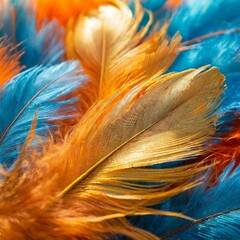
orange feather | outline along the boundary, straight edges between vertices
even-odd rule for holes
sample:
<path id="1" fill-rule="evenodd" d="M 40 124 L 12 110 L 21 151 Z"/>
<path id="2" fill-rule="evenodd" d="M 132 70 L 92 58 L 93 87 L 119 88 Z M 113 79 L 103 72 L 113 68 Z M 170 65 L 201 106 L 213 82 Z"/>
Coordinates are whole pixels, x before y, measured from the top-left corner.
<path id="1" fill-rule="evenodd" d="M 181 38 L 178 34 L 170 42 L 166 38 L 167 23 L 163 25 L 159 32 L 153 30 L 149 37 L 146 36 L 153 21 L 151 13 L 149 13 L 149 22 L 139 31 L 139 26 L 145 13 L 138 3 L 136 3 L 135 17 L 129 8 L 121 1 L 116 0 L 114 5 L 109 5 L 103 6 L 97 10 L 80 17 L 76 23 L 71 22 L 68 26 L 66 36 L 66 45 L 67 57 L 70 59 L 79 59 L 85 72 L 89 77 L 92 84 L 92 88 L 95 93 L 94 98 L 101 98 L 111 93 L 132 79 L 141 79 L 141 76 L 151 75 L 151 71 L 158 69 L 155 75 L 161 75 L 168 69 L 176 58 L 180 50 L 180 44 Z"/>
<path id="2" fill-rule="evenodd" d="M 212 144 L 206 154 L 205 157 L 213 161 L 214 165 L 209 177 L 209 184 L 215 184 L 219 181 L 218 180 L 222 173 L 229 164 L 233 162 L 234 165 L 232 171 L 240 164 L 240 120 L 239 115 L 238 113 L 238 118 L 230 124 L 231 130 L 232 131 L 227 132 L 217 139 L 220 142 L 216 144 Z"/>
<path id="3" fill-rule="evenodd" d="M 36 2 L 32 1 L 32 6 L 37 8 L 37 16 L 38 24 L 41 25 L 44 20 L 46 20 L 50 21 L 54 19 L 57 19 L 63 26 L 67 25 L 70 19 L 76 19 L 82 14 L 92 9 L 95 9 L 101 5 L 114 1 L 108 0 L 60 0 L 56 1 L 42 0 L 37 0 Z"/>
<path id="4" fill-rule="evenodd" d="M 0 88 L 2 88 L 4 84 L 5 84 L 14 76 L 18 73 L 20 72 L 23 67 L 20 66 L 19 59 L 21 55 L 21 54 L 18 53 L 16 47 L 13 47 L 7 43 L 5 39 L 4 38 L 0 40 Z"/>
<path id="5" fill-rule="evenodd" d="M 171 10 L 176 9 L 182 4 L 183 0 L 167 0 L 164 6 L 168 9 Z"/>

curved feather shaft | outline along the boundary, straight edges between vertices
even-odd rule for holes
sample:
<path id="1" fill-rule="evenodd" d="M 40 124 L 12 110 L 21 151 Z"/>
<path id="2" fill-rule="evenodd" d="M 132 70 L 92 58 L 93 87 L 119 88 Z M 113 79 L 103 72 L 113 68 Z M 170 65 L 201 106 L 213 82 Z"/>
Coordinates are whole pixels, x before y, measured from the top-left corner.
<path id="1" fill-rule="evenodd" d="M 195 218 L 195 221 L 189 222 L 182 219 L 172 219 L 170 226 L 168 217 L 163 217 L 160 224 L 161 230 L 159 235 L 161 239 L 178 239 L 200 238 L 204 239 L 209 238 L 228 239 L 236 239 L 240 236 L 239 225 L 239 209 L 240 205 L 239 190 L 237 186 L 239 186 L 239 178 L 240 170 L 239 165 L 236 169 L 233 162 L 224 171 L 221 175 L 218 183 L 210 188 L 206 189 L 208 183 L 206 179 L 202 185 L 190 190 L 189 192 L 183 193 L 171 200 L 169 200 L 167 210 L 179 211 Z"/>
<path id="2" fill-rule="evenodd" d="M 190 83 L 194 78 L 202 69 L 188 73 L 186 72 L 174 75 L 168 75 L 159 79 L 155 79 L 139 84 L 131 90 L 127 89 L 128 93 L 121 101 L 122 102 L 116 104 L 112 98 L 110 102 L 99 101 L 101 106 L 96 105 L 83 117 L 78 126 L 84 126 L 84 131 L 78 132 L 76 130 L 65 149 L 66 156 L 69 148 L 72 152 L 72 145 L 77 142 L 81 143 L 76 154 L 81 156 L 81 158 L 85 160 L 85 164 L 79 164 L 80 170 L 74 169 L 76 177 L 80 175 L 93 166 L 101 159 L 100 161 L 104 161 L 111 154 L 142 133 L 152 127 L 161 120 L 164 120 L 164 114 L 177 108 L 183 103 L 180 101 L 186 101 L 189 94 L 193 94 L 197 89 L 193 84 L 191 91 L 187 86 L 191 87 Z M 184 96 L 185 100 L 180 98 L 176 102 L 176 98 L 178 95 L 178 90 L 172 91 L 174 85 L 176 89 L 181 88 L 187 93 L 180 96 Z M 144 111 L 149 108 L 152 108 L 152 116 Z M 123 93 L 119 91 L 118 96 L 120 97 Z M 161 102 L 161 109 L 157 103 L 157 102 Z M 214 78 L 217 83 L 217 73 Z M 145 136 L 147 146 L 148 136 Z M 186 81 L 185 85 L 179 83 Z M 121 90 L 126 92 L 125 87 Z M 216 70 L 212 70 L 212 73 L 216 72 Z M 204 81 L 199 81 L 202 85 Z M 199 104 L 197 100 L 195 104 Z M 172 105 L 168 105 L 171 101 Z M 172 106 L 172 110 L 168 109 Z M 92 118 L 92 122 L 88 120 Z M 181 111 L 179 114 L 183 114 Z M 93 151 L 89 149 L 95 149 Z"/>

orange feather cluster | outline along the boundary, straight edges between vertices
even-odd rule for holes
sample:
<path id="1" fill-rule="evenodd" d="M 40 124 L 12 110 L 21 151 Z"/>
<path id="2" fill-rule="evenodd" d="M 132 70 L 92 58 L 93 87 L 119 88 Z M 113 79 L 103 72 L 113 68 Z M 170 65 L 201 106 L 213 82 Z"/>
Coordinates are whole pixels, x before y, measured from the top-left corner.
<path id="1" fill-rule="evenodd" d="M 56 1 L 47 0 L 37 0 L 36 3 L 31 3 L 33 6 L 37 8 L 37 19 L 39 24 L 40 24 L 45 20 L 49 20 L 57 19 L 63 26 L 67 25 L 70 19 L 77 19 L 79 15 L 84 13 L 90 10 L 98 7 L 101 5 L 106 4 L 114 1 L 108 0 L 58 0 L 56 5 Z"/>

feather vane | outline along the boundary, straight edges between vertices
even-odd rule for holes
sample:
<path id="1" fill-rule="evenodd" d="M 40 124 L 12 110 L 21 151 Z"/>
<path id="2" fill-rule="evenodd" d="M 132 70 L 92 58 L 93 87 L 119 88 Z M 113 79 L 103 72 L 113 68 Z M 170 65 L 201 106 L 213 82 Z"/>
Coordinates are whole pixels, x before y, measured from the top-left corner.
<path id="1" fill-rule="evenodd" d="M 36 132 L 39 135 L 44 136 L 52 128 L 56 128 L 61 126 L 54 125 L 53 121 L 66 119 L 69 118 L 74 118 L 78 113 L 72 104 L 75 100 L 72 98 L 61 100 L 61 97 L 63 97 L 82 85 L 85 78 L 77 75 L 81 72 L 78 68 L 78 62 L 66 62 L 61 64 L 53 66 L 49 68 L 43 67 L 37 67 L 25 71 L 16 76 L 6 85 L 0 90 L 0 108 L 1 116 L 0 135 L 1 163 L 8 167 L 12 165 L 18 154 L 25 140 L 35 113 L 38 109 L 38 124 Z M 69 81 L 72 84 L 69 86 Z"/>
<path id="2" fill-rule="evenodd" d="M 171 216 L 186 217 L 178 213 L 156 210 L 148 208 L 198 184 L 201 179 L 189 181 L 194 177 L 205 171 L 207 167 L 197 168 L 195 163 L 174 168 L 156 169 L 150 168 L 150 172 L 142 177 L 147 171 L 142 167 L 150 167 L 156 164 L 182 160 L 186 160 L 191 156 L 200 154 L 204 150 L 203 143 L 214 131 L 213 123 L 215 119 L 214 109 L 223 90 L 222 85 L 225 78 L 214 68 L 202 73 L 205 68 L 180 73 L 163 75 L 134 85 L 134 81 L 124 86 L 113 94 L 97 101 L 83 117 L 67 141 L 59 145 L 53 145 L 39 161 L 34 161 L 34 154 L 28 154 L 30 168 L 25 168 L 23 173 L 20 167 L 16 172 L 21 171 L 20 178 L 17 184 L 13 186 L 8 182 L 1 185 L 11 187 L 11 192 L 1 195 L 1 209 L 4 213 L 5 223 L 2 227 L 1 232 L 10 239 L 18 238 L 39 239 L 55 238 L 60 239 L 75 239 L 82 238 L 103 239 L 120 233 L 135 239 L 158 239 L 153 235 L 130 225 L 124 217 L 132 215 L 162 214 Z M 14 194 L 15 190 L 19 193 L 17 201 L 8 198 L 8 194 Z M 27 207 L 19 208 L 24 211 L 15 212 L 13 221 L 11 209 L 16 209 L 17 205 Z M 2 182 L 7 181 L 15 176 L 11 172 L 9 177 Z M 6 201 L 11 208 L 5 208 Z M 139 150 L 144 151 L 144 155 L 139 154 Z M 152 109 L 151 114 L 146 109 Z M 26 181 L 31 178 L 31 184 Z M 27 226 L 28 231 L 23 230 Z M 144 185 L 141 181 L 149 184 Z M 43 231 L 39 232 L 40 227 Z"/>
<path id="3" fill-rule="evenodd" d="M 36 20 L 34 14 L 30 12 L 29 8 L 25 1 L 6 2 L 0 3 L 0 11 L 1 17 L 0 22 L 2 26 L 0 29 L 0 37 L 5 35 L 8 37 L 9 41 L 18 51 L 23 53 L 20 59 L 21 64 L 28 68 L 33 67 L 37 65 L 52 65 L 58 63 L 63 60 L 63 56 L 64 52 L 62 39 L 63 37 L 63 29 L 54 21 L 47 24 L 43 24 L 41 28 L 37 32 L 36 25 Z"/>
<path id="4" fill-rule="evenodd" d="M 220 179 L 220 183 L 216 186 L 208 190 L 204 190 L 205 186 L 197 187 L 195 190 L 191 191 L 187 194 L 182 194 L 171 202 L 175 202 L 175 206 L 172 204 L 172 211 L 180 211 L 190 216 L 194 217 L 196 221 L 190 223 L 184 220 L 180 220 L 180 219 L 169 224 L 167 228 L 173 227 L 172 231 L 160 236 L 163 239 L 183 239 L 187 238 L 202 239 L 238 239 L 240 235 L 239 218 L 240 205 L 239 196 L 239 168 L 238 166 L 229 178 L 229 174 L 232 170 L 233 164 L 230 164 L 223 172 Z M 168 224 L 169 222 L 167 219 L 162 221 L 163 225 Z M 164 226 L 160 227 L 163 231 Z"/>
<path id="5" fill-rule="evenodd" d="M 167 24 L 164 25 L 159 32 L 153 31 L 148 38 L 146 35 L 153 21 L 151 14 L 149 12 L 149 22 L 139 31 L 139 26 L 145 13 L 138 3 L 136 3 L 136 13 L 134 17 L 132 12 L 125 4 L 120 1 L 116 1 L 115 5 L 110 5 L 102 6 L 96 11 L 92 12 L 80 17 L 76 24 L 70 24 L 67 30 L 66 39 L 66 48 L 68 58 L 73 59 L 79 59 L 87 75 L 89 75 L 96 93 L 95 96 L 102 98 L 108 94 L 110 94 L 123 85 L 134 79 L 135 80 L 141 76 L 145 77 L 150 76 L 154 73 L 157 77 L 162 74 L 167 70 L 178 55 L 181 38 L 179 35 L 175 36 L 170 43 L 165 38 Z"/>

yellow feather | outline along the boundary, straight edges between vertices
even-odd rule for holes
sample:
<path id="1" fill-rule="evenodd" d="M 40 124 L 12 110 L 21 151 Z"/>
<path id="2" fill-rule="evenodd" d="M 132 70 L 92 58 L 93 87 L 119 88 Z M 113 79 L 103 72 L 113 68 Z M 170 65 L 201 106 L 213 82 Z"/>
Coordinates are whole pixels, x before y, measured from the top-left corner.
<path id="1" fill-rule="evenodd" d="M 93 11 L 84 16 L 80 16 L 76 25 L 70 22 L 66 36 L 66 48 L 68 58 L 73 59 L 78 58 L 86 72 L 90 77 L 91 81 L 95 83 L 96 90 L 100 98 L 113 92 L 124 84 L 132 80 L 141 76 L 148 76 L 153 74 L 160 75 L 166 71 L 175 59 L 179 51 L 181 37 L 178 35 L 169 43 L 165 38 L 166 31 L 168 24 L 164 24 L 160 31 L 152 31 L 149 37 L 145 37 L 153 21 L 151 13 L 149 13 L 149 20 L 145 27 L 138 31 L 139 25 L 142 20 L 144 12 L 138 3 L 136 3 L 136 13 L 134 17 L 129 7 L 120 1 L 115 1 L 115 5 L 107 5 L 99 7 L 98 10 Z"/>

